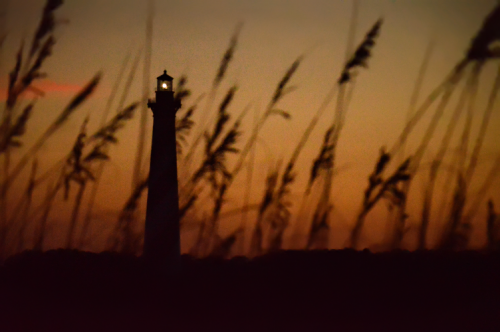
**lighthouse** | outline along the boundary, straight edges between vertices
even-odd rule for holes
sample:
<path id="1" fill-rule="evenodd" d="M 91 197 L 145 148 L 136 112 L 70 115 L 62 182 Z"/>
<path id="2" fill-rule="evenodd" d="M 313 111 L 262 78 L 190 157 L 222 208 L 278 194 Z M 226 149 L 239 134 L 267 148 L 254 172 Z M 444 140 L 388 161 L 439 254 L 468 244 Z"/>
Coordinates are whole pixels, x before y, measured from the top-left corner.
<path id="1" fill-rule="evenodd" d="M 170 271 L 177 271 L 180 266 L 180 233 L 178 195 L 178 180 L 177 175 L 175 114 L 180 105 L 175 105 L 173 87 L 173 78 L 165 72 L 157 78 L 156 99 L 148 101 L 148 107 L 153 111 L 153 128 L 148 192 L 143 257 L 158 267 L 165 268 Z"/>

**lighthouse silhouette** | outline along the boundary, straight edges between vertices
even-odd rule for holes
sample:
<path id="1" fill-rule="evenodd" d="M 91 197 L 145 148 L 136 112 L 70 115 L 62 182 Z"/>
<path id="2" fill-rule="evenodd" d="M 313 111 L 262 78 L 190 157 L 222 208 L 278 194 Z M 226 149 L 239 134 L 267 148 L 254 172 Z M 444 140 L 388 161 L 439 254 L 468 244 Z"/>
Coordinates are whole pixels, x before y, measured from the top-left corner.
<path id="1" fill-rule="evenodd" d="M 175 122 L 176 112 L 180 107 L 179 103 L 175 101 L 172 86 L 174 79 L 165 72 L 157 78 L 156 100 L 148 100 L 148 107 L 152 109 L 153 115 L 153 130 L 149 179 L 143 257 L 157 267 L 165 268 L 169 271 L 178 271 L 180 267 L 180 229 L 179 218 L 178 189 Z"/>

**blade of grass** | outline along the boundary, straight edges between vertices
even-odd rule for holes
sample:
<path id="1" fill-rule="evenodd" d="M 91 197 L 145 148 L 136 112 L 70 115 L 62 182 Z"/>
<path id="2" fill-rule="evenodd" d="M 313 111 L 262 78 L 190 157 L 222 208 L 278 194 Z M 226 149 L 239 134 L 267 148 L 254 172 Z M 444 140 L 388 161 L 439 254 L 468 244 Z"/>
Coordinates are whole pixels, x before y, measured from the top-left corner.
<path id="1" fill-rule="evenodd" d="M 150 71 L 151 65 L 152 45 L 154 10 L 154 0 L 148 0 L 148 8 L 146 26 L 146 41 L 143 70 L 143 87 L 141 105 L 141 111 L 140 124 L 138 138 L 138 143 L 135 158 L 132 181 L 132 190 L 136 187 L 140 180 L 142 172 L 141 165 L 142 167 L 142 161 L 144 154 L 144 149 L 146 137 L 146 131 L 148 115 L 148 105 L 147 107 L 148 96 L 150 92 L 150 78 L 151 74 Z"/>

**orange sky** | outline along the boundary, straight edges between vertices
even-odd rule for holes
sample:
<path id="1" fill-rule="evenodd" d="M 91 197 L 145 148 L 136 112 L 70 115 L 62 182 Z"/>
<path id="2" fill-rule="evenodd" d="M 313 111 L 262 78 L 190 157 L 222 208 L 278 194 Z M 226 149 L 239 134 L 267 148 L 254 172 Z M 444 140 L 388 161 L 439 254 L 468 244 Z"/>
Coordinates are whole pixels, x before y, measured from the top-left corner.
<path id="1" fill-rule="evenodd" d="M 280 107 L 292 115 L 290 122 L 277 117 L 268 122 L 260 137 L 263 142 L 257 146 L 257 163 L 252 202 L 260 201 L 266 174 L 271 164 L 280 158 L 288 158 L 303 131 L 340 73 L 344 59 L 352 2 L 345 0 L 210 0 L 157 1 L 155 8 L 151 74 L 151 97 L 155 78 L 166 68 L 175 79 L 185 74 L 193 94 L 187 105 L 202 93 L 207 93 L 234 27 L 241 20 L 244 24 L 237 50 L 217 98 L 216 103 L 231 85 L 237 84 L 239 89 L 229 111 L 238 114 L 249 102 L 262 112 L 281 77 L 297 56 L 307 54 L 291 83 L 299 88 L 284 99 Z M 380 16 L 385 19 L 367 71 L 361 69 L 336 156 L 339 173 L 335 180 L 332 195 L 335 207 L 332 225 L 332 247 L 341 247 L 347 238 L 367 184 L 367 177 L 383 145 L 391 146 L 402 130 L 413 86 L 428 43 L 433 37 L 436 43 L 423 88 L 424 95 L 430 92 L 462 57 L 471 39 L 480 27 L 483 19 L 497 2 L 492 0 L 361 0 L 355 43 L 359 44 L 365 33 Z M 76 132 L 87 113 L 91 116 L 90 127 L 97 128 L 106 99 L 127 53 L 135 54 L 144 46 L 147 3 L 137 0 L 69 1 L 57 12 L 57 17 L 71 21 L 59 27 L 54 54 L 46 63 L 47 82 L 36 85 L 47 94 L 38 102 L 25 141 L 32 142 L 55 117 L 77 88 L 84 85 L 98 70 L 104 71 L 104 80 L 93 97 L 49 143 L 43 150 L 42 164 L 46 169 L 66 154 L 73 143 Z M 138 116 L 120 135 L 120 144 L 112 149 L 112 160 L 105 172 L 106 180 L 99 195 L 101 208 L 114 211 L 123 204 L 130 190 L 132 162 L 135 153 L 139 120 Z M 8 34 L 0 65 L 2 99 L 5 91 L 7 73 L 12 67 L 15 53 L 23 36 L 31 36 L 45 1 L 33 0 L 8 1 L 6 26 Z M 299 174 L 293 189 L 295 197 L 300 197 L 307 181 L 311 162 L 318 152 L 324 133 L 333 115 L 333 102 L 308 142 L 297 166 Z M 500 111 L 497 104 L 486 139 L 475 183 L 480 184 L 480 175 L 488 170 L 500 150 L 496 129 L 500 126 Z M 385 209 L 380 207 L 367 222 L 364 234 L 367 246 L 379 242 L 383 237 Z M 497 64 L 489 64 L 481 81 L 478 113 L 484 106 Z M 410 224 L 418 222 L 418 203 L 423 191 L 423 179 L 416 178 L 413 191 L 414 215 L 410 217 Z M 243 172 L 230 192 L 228 208 L 233 208 L 241 203 Z M 139 99 L 142 87 L 142 60 L 128 99 L 129 103 Z M 410 142 L 410 148 L 416 146 L 429 120 L 429 115 L 416 130 Z M 500 203 L 499 178 L 488 195 Z M 240 217 L 223 222 L 222 231 L 233 229 Z M 250 113 L 242 129 L 248 132 L 254 117 Z M 429 149 L 429 156 L 437 150 L 438 136 Z M 478 224 L 477 233 L 482 233 L 483 224 Z M 441 125 L 437 132 L 442 134 L 445 127 Z M 482 241 L 481 237 L 475 237 L 476 245 Z M 444 118 L 449 119 L 450 110 Z"/>

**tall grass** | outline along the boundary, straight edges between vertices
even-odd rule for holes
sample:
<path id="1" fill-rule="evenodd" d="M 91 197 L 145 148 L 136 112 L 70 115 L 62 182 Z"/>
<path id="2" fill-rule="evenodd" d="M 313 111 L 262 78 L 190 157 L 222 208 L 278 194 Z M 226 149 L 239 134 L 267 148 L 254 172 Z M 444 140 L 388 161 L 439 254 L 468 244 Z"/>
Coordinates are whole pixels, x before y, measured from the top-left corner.
<path id="1" fill-rule="evenodd" d="M 85 246 L 87 233 L 92 219 L 92 214 L 98 190 L 104 169 L 106 164 L 105 160 L 99 161 L 95 171 L 95 179 L 91 185 L 91 191 L 86 210 L 81 233 L 79 239 L 79 246 L 80 248 Z M 116 81 L 111 91 L 105 106 L 100 122 L 100 128 L 104 127 L 108 118 L 114 100 L 127 65 L 130 55 L 127 55 L 123 63 Z M 124 108 L 125 104 L 125 100 L 128 95 L 133 80 L 139 59 L 139 53 L 138 53 L 133 63 L 118 104 L 117 111 L 118 112 Z M 103 154 L 108 155 L 108 148 L 106 145 L 103 149 Z"/>
<path id="2" fill-rule="evenodd" d="M 122 103 L 116 116 L 109 122 L 103 117 L 99 128 L 94 135 L 87 136 L 87 128 L 88 116 L 84 121 L 70 153 L 59 163 L 40 177 L 36 178 L 37 163 L 34 162 L 26 191 L 14 210 L 12 215 L 8 215 L 6 205 L 9 190 L 26 166 L 39 152 L 54 134 L 67 124 L 70 118 L 91 95 L 100 83 L 102 74 L 98 73 L 76 95 L 20 158 L 19 162 L 11 168 L 9 154 L 11 149 L 21 147 L 21 139 L 25 133 L 27 125 L 36 106 L 36 99 L 19 112 L 19 99 L 29 91 L 34 91 L 42 97 L 43 93 L 31 84 L 48 75 L 42 72 L 43 64 L 52 54 L 56 41 L 54 33 L 58 21 L 53 13 L 62 5 L 62 1 L 48 0 L 43 10 L 41 19 L 27 52 L 23 42 L 17 54 L 14 67 L 10 73 L 6 104 L 2 114 L 0 142 L 0 155 L 5 166 L 0 182 L 2 196 L 1 241 L 2 255 L 5 249 L 5 241 L 7 236 L 15 237 L 13 231 L 17 228 L 18 250 L 25 247 L 25 233 L 28 223 L 32 223 L 39 211 L 41 215 L 34 226 L 34 236 L 33 249 L 43 249 L 50 214 L 57 195 L 63 188 L 65 201 L 69 198 L 70 187 L 75 184 L 79 187 L 74 201 L 66 238 L 66 247 L 73 247 L 75 233 L 87 182 L 95 180 L 94 171 L 96 164 L 109 159 L 107 152 L 109 145 L 117 142 L 116 134 L 132 116 L 137 103 L 124 108 Z M 43 183 L 50 179 L 48 173 L 59 173 L 54 182 L 48 185 L 44 200 L 37 210 L 31 212 L 33 192 Z M 85 222 L 81 238 L 83 238 L 90 222 Z M 108 112 L 113 97 L 111 97 L 104 113 Z M 116 93 L 116 86 L 112 94 Z M 21 207 L 24 207 L 20 216 Z"/>
<path id="3" fill-rule="evenodd" d="M 191 145 L 183 161 L 183 166 L 187 166 L 191 160 L 204 135 L 204 133 L 207 129 L 210 112 L 210 108 L 212 107 L 216 94 L 221 83 L 226 75 L 229 65 L 233 58 L 237 47 L 239 36 L 243 26 L 243 22 L 237 23 L 237 25 L 230 40 L 230 43 L 223 56 L 211 86 L 208 98 L 206 102 L 205 107 L 202 113 L 202 117 L 200 120 L 200 125 L 194 140 Z"/>
<path id="4" fill-rule="evenodd" d="M 458 225 L 467 228 L 467 224 L 462 223 L 462 212 L 466 203 L 466 195 L 468 184 L 464 175 L 465 162 L 472 122 L 474 103 L 480 73 L 486 61 L 498 57 L 489 48 L 490 43 L 498 38 L 494 29 L 498 24 L 496 19 L 500 13 L 500 6 L 497 6 L 484 22 L 483 26 L 474 38 L 465 56 L 454 68 L 451 74 L 426 98 L 421 107 L 417 109 L 407 123 L 396 143 L 390 151 L 388 156 L 391 156 L 403 147 L 412 130 L 421 119 L 435 100 L 441 96 L 441 101 L 437 108 L 420 144 L 411 159 L 410 172 L 410 178 L 402 184 L 401 190 L 405 199 L 398 207 L 398 212 L 395 221 L 393 239 L 390 247 L 395 248 L 400 247 L 405 230 L 405 220 L 407 219 L 406 204 L 411 182 L 418 169 L 425 152 L 455 88 L 462 78 L 467 68 L 473 66 L 472 72 L 455 112 L 449 124 L 439 151 L 431 166 L 431 171 L 425 194 L 422 215 L 422 224 L 419 239 L 419 247 L 423 249 L 426 245 L 426 234 L 429 223 L 430 205 L 438 170 L 441 165 L 444 153 L 448 146 L 455 127 L 456 122 L 464 103 L 468 102 L 467 117 L 461 138 L 460 155 L 458 162 L 459 171 L 447 228 L 441 242 L 441 247 L 454 247 L 454 239 L 458 238 L 457 231 Z M 479 137 L 483 137 L 485 128 L 480 130 Z M 369 188 L 373 185 L 370 180 Z"/>
<path id="5" fill-rule="evenodd" d="M 448 149 L 458 121 L 463 110 L 466 99 L 468 90 L 465 87 L 462 92 L 455 110 L 449 123 L 438 151 L 431 163 L 431 166 L 429 172 L 429 176 L 424 195 L 424 201 L 422 209 L 421 226 L 419 236 L 419 248 L 423 250 L 426 246 L 426 239 L 427 231 L 430 221 L 434 190 L 441 165 Z"/>
<path id="6" fill-rule="evenodd" d="M 132 188 L 135 188 L 138 184 L 142 175 L 142 160 L 144 156 L 144 151 L 146 136 L 146 130 L 148 115 L 148 110 L 147 103 L 150 92 L 150 86 L 151 76 L 150 72 L 152 51 L 153 26 L 154 12 L 154 4 L 153 0 L 148 0 L 148 6 L 146 28 L 146 41 L 144 57 L 143 76 L 143 81 L 142 83 L 143 87 L 141 105 L 140 130 L 139 129 L 137 148 L 135 159 L 132 182 Z"/>
<path id="7" fill-rule="evenodd" d="M 180 170 L 179 187 L 181 225 L 197 225 L 198 234 L 190 251 L 193 255 L 227 257 L 236 253 L 255 256 L 285 248 L 285 234 L 289 230 L 295 201 L 292 195 L 297 178 L 303 171 L 297 168 L 297 163 L 317 124 L 328 110 L 332 99 L 336 101 L 316 157 L 312 159 L 299 213 L 309 210 L 312 214 L 311 220 L 298 220 L 307 225 L 306 249 L 329 247 L 333 204 L 331 194 L 337 163 L 336 156 L 360 68 L 366 68 L 381 30 L 382 20 L 375 21 L 356 49 L 354 45 L 359 2 L 354 1 L 345 61 L 340 74 L 314 115 L 288 158 L 279 157 L 279 162 L 270 166 L 262 195 L 257 204 L 251 203 L 255 173 L 256 145 L 269 119 L 275 116 L 292 122 L 292 113 L 280 107 L 281 101 L 297 88 L 291 82 L 306 56 L 299 55 L 284 73 L 271 94 L 268 104 L 257 115 L 248 133 L 241 130 L 252 105 L 240 110 L 234 109 L 234 99 L 240 96 L 237 86 L 230 86 L 219 101 L 217 95 L 222 89 L 236 51 L 242 24 L 237 25 L 207 93 L 187 105 L 186 100 L 191 95 L 185 76 L 179 78 L 175 93 L 177 149 Z M 146 161 L 147 97 L 150 93 L 150 71 L 153 13 L 153 2 L 149 1 L 145 48 L 135 56 L 119 97 L 119 90 L 131 56 L 125 59 L 104 109 L 100 123 L 94 134 L 88 135 L 88 117 L 83 123 L 70 152 L 45 173 L 40 172 L 37 159 L 51 137 L 63 127 L 98 87 L 102 74 L 98 72 L 25 152 L 18 163 L 11 165 L 10 152 L 22 146 L 28 124 L 37 108 L 37 97 L 21 108 L 19 100 L 32 90 L 34 82 L 46 75 L 42 70 L 56 43 L 54 35 L 57 20 L 54 15 L 63 1 L 48 0 L 31 43 L 21 43 L 9 76 L 7 98 L 0 122 L 0 156 L 2 164 L 0 182 L 0 244 L 2 250 L 18 251 L 28 247 L 44 250 L 50 227 L 50 216 L 61 193 L 71 206 L 63 247 L 82 249 L 93 242 L 90 233 L 94 206 L 105 167 L 111 157 L 111 146 L 119 142 L 117 134 L 132 120 L 137 108 L 141 108 L 137 147 L 132 175 L 132 189 L 119 212 L 108 238 L 107 249 L 138 254 L 143 240 L 141 206 L 148 187 L 149 176 L 143 173 Z M 474 219 L 500 170 L 500 157 L 495 161 L 476 194 L 472 195 L 471 189 L 500 87 L 500 70 L 493 85 L 479 125 L 477 137 L 473 137 L 477 94 L 486 63 L 496 60 L 500 55 L 490 44 L 499 40 L 498 29 L 500 10 L 498 5 L 487 18 L 462 59 L 425 99 L 418 105 L 423 80 L 434 44 L 427 49 L 410 102 L 406 124 L 391 149 L 382 149 L 371 173 L 348 242 L 351 247 L 359 249 L 367 217 L 380 202 L 386 201 L 393 210 L 391 236 L 386 248 L 400 248 L 407 233 L 408 208 L 414 178 L 421 169 L 425 156 L 460 84 L 464 84 L 435 154 L 425 183 L 417 247 L 428 248 L 427 232 L 433 221 L 433 205 L 447 155 L 457 129 L 461 131 L 453 178 L 455 189 L 445 200 L 451 201 L 438 247 L 458 250 L 467 246 Z M 242 207 L 229 211 L 224 210 L 234 183 L 247 164 L 246 187 Z M 488 250 L 498 250 L 498 215 L 491 200 L 489 201 L 486 232 Z M 9 190 L 29 164 L 32 168 L 21 200 L 10 210 Z M 143 57 L 142 101 L 126 105 L 142 53 Z M 406 144 L 417 126 L 430 113 L 430 121 L 415 149 L 410 150 Z M 227 215 L 241 213 L 241 223 L 224 237 L 219 223 Z M 250 215 L 254 215 L 249 252 L 244 251 L 245 230 L 250 224 Z M 34 192 L 47 185 L 47 190 L 39 207 L 33 202 Z M 29 246 L 27 230 L 34 227 L 33 243 Z M 195 114 L 199 108 L 203 109 L 201 120 L 195 122 Z M 458 128 L 464 110 L 466 119 L 462 128 Z M 117 110 L 111 119 L 107 119 L 112 109 Z"/>
<path id="8" fill-rule="evenodd" d="M 367 61 L 371 56 L 371 52 L 381 28 L 382 22 L 380 18 L 368 32 L 362 42 L 348 60 L 344 66 L 340 75 L 337 81 L 339 92 L 337 98 L 337 102 L 332 123 L 325 133 L 323 142 L 318 155 L 312 164 L 307 192 L 310 191 L 316 179 L 322 178 L 322 184 L 321 195 L 314 210 L 315 211 L 311 225 L 307 247 L 310 248 L 317 241 L 316 238 L 324 238 L 329 231 L 329 217 L 332 207 L 330 196 L 333 180 L 336 150 L 340 135 L 342 131 L 347 111 L 346 92 L 347 85 L 356 74 L 359 67 L 367 67 Z"/>
<path id="9" fill-rule="evenodd" d="M 393 174 L 386 179 L 384 179 L 382 175 L 391 159 L 391 155 L 386 152 L 385 149 L 381 149 L 379 158 L 373 171 L 369 177 L 369 185 L 365 191 L 361 210 L 357 217 L 355 225 L 350 238 L 350 247 L 357 248 L 362 229 L 366 216 L 379 201 L 383 198 L 387 198 L 392 201 L 394 206 L 402 206 L 406 201 L 406 193 L 399 189 L 398 186 L 400 183 L 404 183 L 410 180 L 409 170 L 411 159 L 406 159 L 396 170 Z"/>

